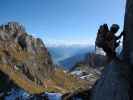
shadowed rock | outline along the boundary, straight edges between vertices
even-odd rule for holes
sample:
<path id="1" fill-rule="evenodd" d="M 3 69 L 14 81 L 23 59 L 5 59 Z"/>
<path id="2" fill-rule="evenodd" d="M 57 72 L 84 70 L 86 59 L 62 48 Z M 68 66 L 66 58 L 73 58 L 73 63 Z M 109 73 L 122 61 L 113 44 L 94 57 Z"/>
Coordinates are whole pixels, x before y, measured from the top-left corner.
<path id="1" fill-rule="evenodd" d="M 125 64 L 122 62 L 116 59 L 114 59 L 105 69 L 102 76 L 101 75 L 101 79 L 97 81 L 96 85 L 94 86 L 94 90 L 92 92 L 92 96 L 91 100 L 131 100 L 130 97 L 129 93 L 131 86 L 130 87 L 131 73 L 131 69 L 129 69 L 129 65 Z"/>

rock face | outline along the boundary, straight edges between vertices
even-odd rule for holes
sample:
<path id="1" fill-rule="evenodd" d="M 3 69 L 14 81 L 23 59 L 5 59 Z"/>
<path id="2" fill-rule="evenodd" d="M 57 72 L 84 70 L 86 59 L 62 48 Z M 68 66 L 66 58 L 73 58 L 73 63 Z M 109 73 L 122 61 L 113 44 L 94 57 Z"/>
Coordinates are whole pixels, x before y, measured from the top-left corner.
<path id="1" fill-rule="evenodd" d="M 92 96 L 90 100 L 132 100 L 129 94 L 130 94 L 130 83 L 131 69 L 128 68 L 128 65 L 127 65 L 120 61 L 116 59 L 114 59 L 109 65 L 105 67 L 104 71 L 100 79 L 100 80 L 97 81 L 92 92 Z"/>
<path id="2" fill-rule="evenodd" d="M 31 80 L 37 83 L 38 84 L 43 84 L 43 81 L 51 75 L 48 73 L 52 72 L 52 66 L 53 64 L 49 53 L 47 49 L 43 43 L 41 39 L 32 37 L 33 36 L 28 35 L 23 25 L 20 24 L 16 22 L 9 22 L 8 24 L 0 26 L 0 66 L 7 65 L 8 65 L 15 70 L 18 70 L 23 73 Z"/>
<path id="3" fill-rule="evenodd" d="M 125 34 L 124 35 L 123 46 L 123 50 L 120 57 L 113 59 L 112 63 L 109 64 L 104 71 L 103 75 L 94 87 L 92 94 L 91 100 L 133 100 L 133 89 L 132 91 L 133 85 L 133 44 L 132 46 L 133 40 L 133 20 L 133 1 L 131 0 L 127 0 L 126 10 L 125 17 L 124 30 Z M 120 58 L 121 56 L 121 60 Z"/>
<path id="4" fill-rule="evenodd" d="M 126 8 L 125 12 L 125 16 L 124 29 L 125 33 L 126 33 L 124 37 L 123 46 L 123 51 L 124 57 L 125 59 L 123 60 L 125 60 L 129 63 L 133 64 L 133 47 L 132 42 L 133 44 L 133 38 L 132 40 L 133 36 L 133 33 L 132 35 L 133 31 L 133 19 L 132 21 L 133 17 L 133 1 L 131 0 L 127 0 Z"/>

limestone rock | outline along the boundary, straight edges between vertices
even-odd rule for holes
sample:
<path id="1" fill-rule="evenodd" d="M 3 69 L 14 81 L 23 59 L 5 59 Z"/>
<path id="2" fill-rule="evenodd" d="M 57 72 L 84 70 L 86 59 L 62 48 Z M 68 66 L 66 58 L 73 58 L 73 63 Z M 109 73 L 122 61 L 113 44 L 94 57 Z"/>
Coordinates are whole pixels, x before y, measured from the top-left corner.
<path id="1" fill-rule="evenodd" d="M 28 34 L 25 29 L 24 26 L 16 22 L 9 22 L 9 23 L 5 25 L 1 25 L 0 28 L 0 64 L 6 64 L 11 66 L 11 67 L 15 69 L 13 70 L 17 69 L 26 75 L 30 80 L 34 81 L 38 84 L 43 84 L 43 81 L 51 74 L 53 70 L 52 65 L 53 65 L 50 54 L 49 53 L 47 49 L 41 39 L 32 37 L 33 36 L 28 35 Z"/>

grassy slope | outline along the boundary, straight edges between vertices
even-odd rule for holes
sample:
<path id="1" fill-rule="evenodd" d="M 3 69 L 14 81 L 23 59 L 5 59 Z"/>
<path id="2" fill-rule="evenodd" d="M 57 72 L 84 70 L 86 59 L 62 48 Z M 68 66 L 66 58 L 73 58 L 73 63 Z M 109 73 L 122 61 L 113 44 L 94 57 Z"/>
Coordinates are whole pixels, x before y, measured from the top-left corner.
<path id="1" fill-rule="evenodd" d="M 39 86 L 34 83 L 28 79 L 27 78 L 27 77 L 20 72 L 16 71 L 13 70 L 15 69 L 12 69 L 10 65 L 2 64 L 0 64 L 0 70 L 9 76 L 11 80 L 13 80 L 15 84 L 16 84 L 20 87 L 29 92 L 34 94 L 35 93 L 40 93 L 44 91 L 45 90 L 44 87 Z"/>
<path id="2" fill-rule="evenodd" d="M 40 86 L 29 80 L 25 75 L 18 71 L 14 71 L 14 69 L 9 65 L 4 64 L 0 64 L 0 70 L 9 76 L 11 80 L 13 80 L 15 84 L 16 84 L 20 87 L 32 94 L 40 93 L 45 91 L 50 92 L 59 92 L 64 93 L 77 90 L 82 88 L 82 89 L 86 88 L 83 86 L 85 86 L 89 83 L 88 82 L 81 80 L 80 80 L 75 77 L 65 73 L 64 72 L 60 70 L 56 71 L 54 75 L 48 80 L 45 80 L 44 82 L 44 86 Z"/>
<path id="3" fill-rule="evenodd" d="M 64 93 L 76 91 L 80 89 L 84 89 L 83 90 L 88 86 L 88 81 L 82 80 L 73 75 L 68 74 L 70 73 L 65 73 L 64 71 L 60 69 L 56 69 L 54 74 L 51 76 L 49 80 L 45 80 L 44 82 L 45 86 L 49 88 L 50 87 L 57 87 L 55 88 L 59 90 L 63 93 Z"/>
<path id="4" fill-rule="evenodd" d="M 15 70 L 13 65 L 7 64 L 3 64 L 3 62 L 0 62 L 0 70 L 9 76 L 11 80 L 12 80 L 20 87 L 32 94 L 39 93 L 46 91 L 51 92 L 60 92 L 65 93 L 71 91 L 77 90 L 78 89 L 85 88 L 85 87 L 88 83 L 88 82 L 81 80 L 77 78 L 76 77 L 64 72 L 63 70 L 56 69 L 52 76 L 47 80 L 44 80 L 44 86 L 39 86 L 27 78 L 21 71 L 17 70 Z M 3 51 L 5 50 L 10 52 L 12 59 L 13 57 L 13 62 L 11 62 L 15 64 L 17 63 L 26 61 L 26 60 L 32 55 L 26 52 L 21 50 L 21 49 L 18 45 L 14 43 L 14 45 L 10 46 L 11 45 L 7 46 L 9 48 L 6 48 L 0 47 L 0 58 L 1 58 L 6 55 L 5 54 Z M 38 58 L 38 60 L 40 59 L 42 58 Z M 3 43 L 1 46 L 4 45 Z"/>

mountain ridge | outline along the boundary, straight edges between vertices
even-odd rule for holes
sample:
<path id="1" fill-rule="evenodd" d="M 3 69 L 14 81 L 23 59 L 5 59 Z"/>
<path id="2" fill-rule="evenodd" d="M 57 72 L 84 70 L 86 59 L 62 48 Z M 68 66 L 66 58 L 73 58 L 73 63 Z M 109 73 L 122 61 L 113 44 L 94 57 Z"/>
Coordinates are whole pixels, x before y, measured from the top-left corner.
<path id="1" fill-rule="evenodd" d="M 69 91 L 75 91 L 73 90 L 80 88 L 78 87 L 83 88 L 87 86 L 88 82 L 77 78 L 61 69 L 56 68 L 54 64 L 53 63 L 51 56 L 48 50 L 45 46 L 41 39 L 37 38 L 35 38 L 27 33 L 25 27 L 20 24 L 17 22 L 10 22 L 8 23 L 0 26 L 0 71 L 8 76 L 9 76 L 9 80 L 11 80 L 20 88 L 32 94 L 35 94 L 52 91 L 56 92 L 65 93 Z M 10 87 L 13 88 L 15 87 Z"/>

